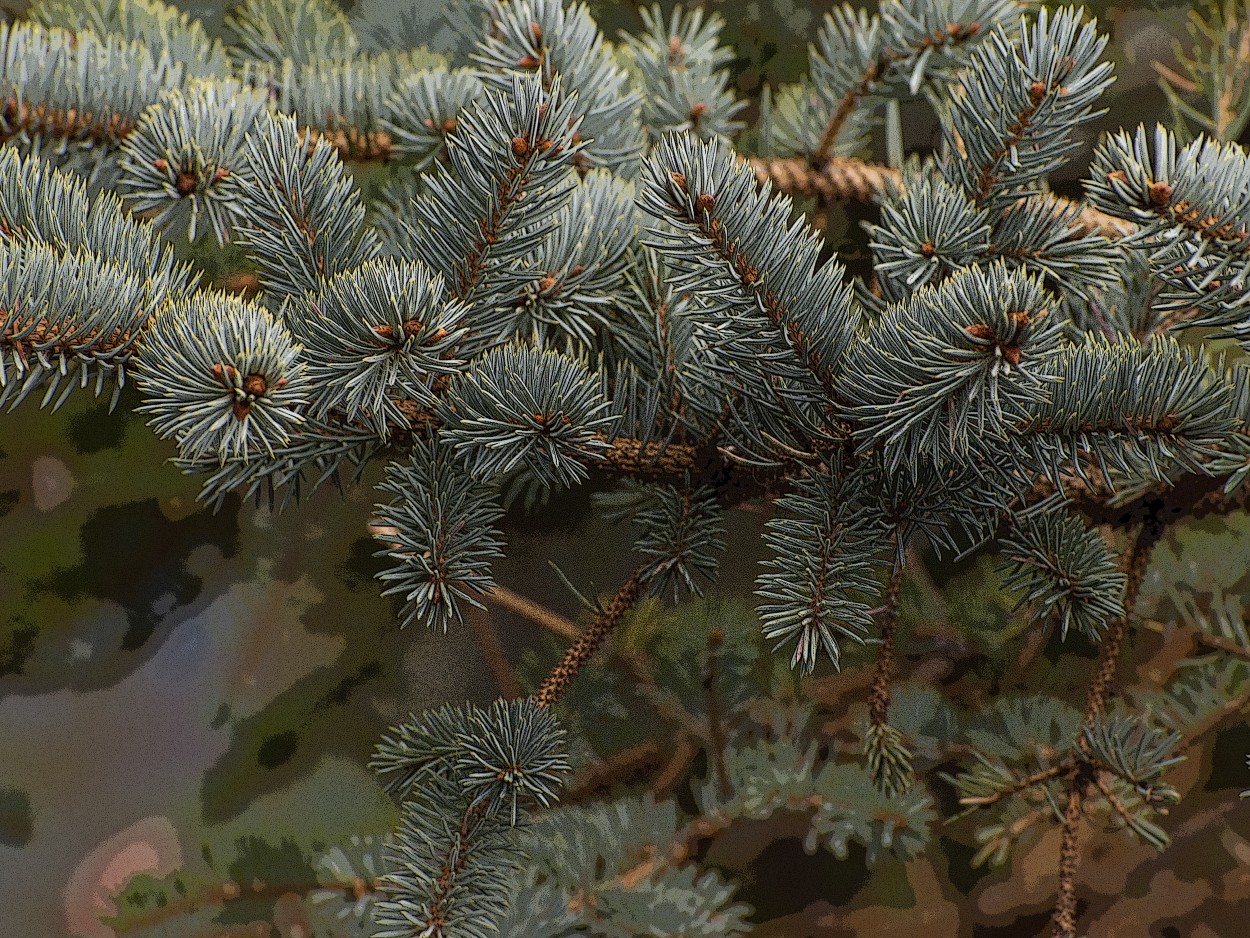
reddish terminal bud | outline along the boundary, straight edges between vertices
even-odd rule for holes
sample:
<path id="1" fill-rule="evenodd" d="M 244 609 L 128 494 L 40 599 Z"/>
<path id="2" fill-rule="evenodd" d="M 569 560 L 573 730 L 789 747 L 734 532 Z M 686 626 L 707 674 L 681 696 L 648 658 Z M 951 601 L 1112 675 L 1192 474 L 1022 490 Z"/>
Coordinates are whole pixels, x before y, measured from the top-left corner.
<path id="1" fill-rule="evenodd" d="M 701 212 L 710 212 L 715 204 L 715 199 L 712 195 L 704 193 L 697 196 L 694 202 L 696 211 Z"/>
<path id="2" fill-rule="evenodd" d="M 1041 101 L 1045 97 L 1047 89 L 1045 84 L 1040 81 L 1035 81 L 1030 86 L 1028 91 L 1030 101 L 1035 108 Z"/>
<path id="3" fill-rule="evenodd" d="M 217 184 L 229 177 L 230 173 L 229 170 L 224 167 L 218 167 L 211 178 L 211 184 Z"/>
<path id="4" fill-rule="evenodd" d="M 674 171 L 670 171 L 670 177 L 675 186 L 684 193 L 687 191 L 686 186 L 686 177 L 681 173 Z"/>
<path id="5" fill-rule="evenodd" d="M 1172 187 L 1165 182 L 1152 182 L 1147 187 L 1147 192 L 1148 198 L 1152 206 L 1159 208 L 1167 206 L 1170 202 L 1173 192 Z"/>
<path id="6" fill-rule="evenodd" d="M 194 191 L 197 185 L 198 180 L 195 174 L 187 171 L 182 171 L 178 173 L 175 187 L 178 193 L 182 196 L 188 195 Z"/>
<path id="7" fill-rule="evenodd" d="M 1021 348 L 1017 345 L 1009 345 L 1000 347 L 1004 358 L 1009 364 L 1015 366 L 1019 365 L 1021 358 Z"/>
<path id="8" fill-rule="evenodd" d="M 264 376 L 259 374 L 254 373 L 246 376 L 243 381 L 242 386 L 244 391 L 248 394 L 257 397 L 263 396 L 268 388 L 268 384 Z"/>
<path id="9" fill-rule="evenodd" d="M 159 172 L 164 173 L 168 170 L 168 162 L 162 158 L 158 158 L 152 162 L 152 166 Z"/>
<path id="10" fill-rule="evenodd" d="M 517 60 L 517 66 L 521 68 L 537 68 L 539 65 L 539 59 L 533 55 L 528 53 Z"/>
<path id="11" fill-rule="evenodd" d="M 529 29 L 535 43 L 541 42 L 542 38 L 542 30 L 538 23 L 531 21 L 529 25 Z"/>
<path id="12" fill-rule="evenodd" d="M 966 333 L 976 338 L 987 341 L 993 339 L 995 335 L 994 331 L 990 326 L 981 323 L 977 323 L 963 327 Z"/>
<path id="13" fill-rule="evenodd" d="M 516 136 L 511 140 L 511 149 L 514 156 L 519 159 L 524 157 L 530 151 L 529 143 L 524 137 Z"/>

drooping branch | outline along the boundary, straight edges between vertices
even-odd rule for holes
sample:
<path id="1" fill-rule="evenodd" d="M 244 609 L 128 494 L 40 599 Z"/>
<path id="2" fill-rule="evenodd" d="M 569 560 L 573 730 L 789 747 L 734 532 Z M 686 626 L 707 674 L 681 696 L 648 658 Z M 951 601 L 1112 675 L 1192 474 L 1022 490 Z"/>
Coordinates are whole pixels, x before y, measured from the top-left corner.
<path id="1" fill-rule="evenodd" d="M 1125 560 L 1126 582 L 1124 600 L 1124 615 L 1109 625 L 1100 645 L 1099 667 L 1088 691 L 1084 722 L 1088 728 L 1106 710 L 1106 692 L 1114 677 L 1122 645 L 1152 549 L 1162 535 L 1166 525 L 1157 523 L 1141 525 Z M 1062 831 L 1058 891 L 1053 919 L 1053 938 L 1076 938 L 1076 874 L 1080 859 L 1078 828 L 1087 791 L 1095 782 L 1098 769 L 1093 763 L 1082 760 L 1077 762 L 1068 782 Z M 1088 743 L 1083 735 L 1077 742 L 1083 750 L 1088 750 Z"/>

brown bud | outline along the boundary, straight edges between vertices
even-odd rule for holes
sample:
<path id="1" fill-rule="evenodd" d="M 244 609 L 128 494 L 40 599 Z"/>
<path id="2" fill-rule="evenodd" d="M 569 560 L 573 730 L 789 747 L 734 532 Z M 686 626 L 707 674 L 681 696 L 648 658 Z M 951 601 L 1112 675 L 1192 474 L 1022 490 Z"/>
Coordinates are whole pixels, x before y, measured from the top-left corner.
<path id="1" fill-rule="evenodd" d="M 993 339 L 995 335 L 994 330 L 988 325 L 981 323 L 976 323 L 964 327 L 966 333 L 978 339 L 987 340 Z"/>
<path id="2" fill-rule="evenodd" d="M 431 342 L 435 342 L 440 341 L 449 335 L 448 331 L 440 327 L 431 334 L 429 338 Z"/>
<path id="3" fill-rule="evenodd" d="M 211 178 L 211 184 L 215 185 L 219 183 L 223 180 L 229 177 L 230 173 L 228 169 L 224 167 L 218 167 Z"/>
<path id="4" fill-rule="evenodd" d="M 257 397 L 263 396 L 268 388 L 268 383 L 264 376 L 253 372 L 245 377 L 242 384 L 243 390 L 248 394 Z"/>
<path id="5" fill-rule="evenodd" d="M 580 274 L 585 270 L 582 264 L 577 264 L 571 269 L 570 274 L 572 276 L 576 276 Z"/>
<path id="6" fill-rule="evenodd" d="M 926 257 L 933 257 L 936 253 L 936 248 L 934 244 L 931 240 L 925 240 L 919 247 L 919 253 Z"/>
<path id="7" fill-rule="evenodd" d="M 288 382 L 287 378 L 280 378 L 275 382 L 274 387 L 275 390 L 280 390 L 287 386 Z"/>
<path id="8" fill-rule="evenodd" d="M 542 277 L 538 282 L 539 289 L 544 292 L 552 289 L 556 283 L 556 278 L 549 274 Z"/>
<path id="9" fill-rule="evenodd" d="M 1024 311 L 1014 311 L 1007 314 L 1007 318 L 1018 330 L 1026 327 L 1030 320 L 1029 314 Z"/>
<path id="10" fill-rule="evenodd" d="M 1107 174 L 1106 179 L 1122 182 L 1126 182 L 1127 178 L 1125 173 L 1121 170 L 1113 170 Z"/>
<path id="11" fill-rule="evenodd" d="M 668 49 L 670 56 L 676 56 L 680 54 L 682 50 L 682 42 L 680 36 L 674 35 L 669 38 L 668 45 Z"/>
<path id="12" fill-rule="evenodd" d="M 431 130 L 435 130 L 435 123 L 431 117 L 426 117 L 423 121 L 424 126 Z"/>
<path id="13" fill-rule="evenodd" d="M 1167 206 L 1171 199 L 1173 192 L 1172 187 L 1165 182 L 1158 181 L 1150 183 L 1147 187 L 1147 194 L 1151 205 L 1160 208 Z"/>
<path id="14" fill-rule="evenodd" d="M 402 322 L 402 330 L 404 337 L 411 338 L 419 334 L 424 325 L 419 320 L 409 319 Z"/>
<path id="15" fill-rule="evenodd" d="M 187 171 L 180 171 L 177 176 L 176 185 L 177 192 L 182 196 L 188 195 L 195 190 L 197 183 L 197 178 L 195 174 Z"/>
<path id="16" fill-rule="evenodd" d="M 456 129 L 457 123 L 455 117 L 449 117 L 442 122 L 441 129 L 444 134 L 450 134 Z"/>
<path id="17" fill-rule="evenodd" d="M 1019 345 L 1009 345 L 1000 347 L 1004 358 L 1010 364 L 1014 366 L 1019 365 L 1021 358 L 1021 350 Z"/>
<path id="18" fill-rule="evenodd" d="M 701 101 L 697 101 L 691 106 L 690 115 L 690 119 L 692 123 L 697 124 L 700 120 L 707 110 L 707 104 Z"/>
<path id="19" fill-rule="evenodd" d="M 535 43 L 541 42 L 542 38 L 542 30 L 538 23 L 531 21 L 529 25 L 529 29 Z"/>
<path id="20" fill-rule="evenodd" d="M 519 68 L 537 68 L 540 64 L 538 58 L 531 54 L 527 53 L 520 58 L 516 63 Z"/>
<path id="21" fill-rule="evenodd" d="M 683 192 L 686 192 L 686 177 L 681 173 L 674 171 L 670 171 L 670 177 L 675 186 Z"/>
<path id="22" fill-rule="evenodd" d="M 210 368 L 210 372 L 216 380 L 224 385 L 228 383 L 223 372 L 223 368 L 221 364 L 213 364 Z"/>
<path id="23" fill-rule="evenodd" d="M 383 324 L 372 327 L 373 331 L 380 336 L 387 339 L 393 339 L 395 334 L 392 326 L 388 324 Z"/>
<path id="24" fill-rule="evenodd" d="M 1035 81 L 1029 87 L 1028 93 L 1030 101 L 1035 108 L 1045 96 L 1047 89 L 1045 84 L 1040 81 Z"/>
<path id="25" fill-rule="evenodd" d="M 162 158 L 158 158 L 152 162 L 152 166 L 159 172 L 163 173 L 168 170 L 168 162 Z"/>
<path id="26" fill-rule="evenodd" d="M 233 898 L 238 897 L 241 891 L 239 885 L 233 881 L 228 881 L 222 885 L 220 892 L 225 898 Z"/>
<path id="27" fill-rule="evenodd" d="M 530 148 L 529 143 L 524 137 L 516 136 L 511 140 L 511 149 L 514 156 L 519 159 L 524 157 L 528 153 Z"/>
<path id="28" fill-rule="evenodd" d="M 704 193 L 696 197 L 695 202 L 695 209 L 699 212 L 710 212 L 715 204 L 715 198 L 710 194 Z"/>
<path id="29" fill-rule="evenodd" d="M 366 882 L 360 877 L 355 877 L 352 882 L 350 888 L 353 899 L 358 900 L 362 898 L 368 890 Z"/>

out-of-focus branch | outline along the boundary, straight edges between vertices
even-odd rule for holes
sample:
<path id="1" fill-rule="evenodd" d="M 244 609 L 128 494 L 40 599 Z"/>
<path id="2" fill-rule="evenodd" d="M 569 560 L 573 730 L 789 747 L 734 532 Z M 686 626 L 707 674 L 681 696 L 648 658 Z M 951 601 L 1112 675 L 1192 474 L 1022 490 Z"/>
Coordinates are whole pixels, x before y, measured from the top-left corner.
<path id="1" fill-rule="evenodd" d="M 826 202 L 873 202 L 888 191 L 901 189 L 901 176 L 898 170 L 882 165 L 849 158 L 831 158 L 817 168 L 801 158 L 750 157 L 749 162 L 761 185 L 767 180 L 777 190 L 795 196 L 818 196 Z M 1109 238 L 1124 237 L 1135 229 L 1131 223 L 1107 214 L 1087 205 L 1083 207 L 1077 218 L 1080 234 L 1098 233 Z M 1068 206 L 1072 201 L 1048 192 L 1038 198 L 1050 203 Z"/>

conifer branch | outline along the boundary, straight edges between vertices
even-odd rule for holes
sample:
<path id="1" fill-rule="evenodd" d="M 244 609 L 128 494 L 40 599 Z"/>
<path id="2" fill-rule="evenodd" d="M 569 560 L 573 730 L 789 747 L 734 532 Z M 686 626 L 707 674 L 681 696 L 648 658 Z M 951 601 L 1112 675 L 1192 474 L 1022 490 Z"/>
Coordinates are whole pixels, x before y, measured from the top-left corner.
<path id="1" fill-rule="evenodd" d="M 982 31 L 982 24 L 976 20 L 964 23 L 948 22 L 943 29 L 916 35 L 904 35 L 905 43 L 898 46 L 884 45 L 870 64 L 860 72 L 853 84 L 843 92 L 821 135 L 819 145 L 811 155 L 810 162 L 819 168 L 829 158 L 839 134 L 851 113 L 885 76 L 892 67 L 915 57 L 928 56 L 933 52 L 957 46 L 974 38 Z"/>
<path id="2" fill-rule="evenodd" d="M 532 698 L 539 707 L 547 707 L 556 702 L 567 688 L 581 666 L 589 660 L 597 649 L 629 611 L 641 596 L 643 586 L 642 569 L 638 568 L 632 572 L 602 612 L 568 649 L 562 659 L 534 693 Z"/>
<path id="3" fill-rule="evenodd" d="M 561 799 L 561 805 L 568 805 L 587 800 L 614 787 L 630 784 L 663 764 L 662 751 L 653 740 L 646 740 L 613 754 L 583 770 L 580 775 L 568 785 Z"/>
<path id="4" fill-rule="evenodd" d="M 1078 765 L 1078 773 L 1069 785 L 1064 811 L 1059 866 L 1059 885 L 1053 920 L 1053 938 L 1076 938 L 1076 874 L 1079 861 L 1079 826 L 1082 813 L 1084 783 L 1084 774 Z"/>
<path id="5" fill-rule="evenodd" d="M 723 631 L 717 627 L 709 631 L 707 646 L 707 664 L 703 681 L 703 686 L 705 694 L 708 729 L 708 751 L 722 799 L 728 799 L 731 795 L 732 789 L 725 761 L 725 752 L 726 742 L 722 720 L 720 699 L 718 689 L 718 670 L 717 663 L 719 650 L 724 638 Z"/>
<path id="6" fill-rule="evenodd" d="M 1085 728 L 1091 727 L 1106 710 L 1106 693 L 1114 677 L 1122 645 L 1151 552 L 1163 532 L 1163 525 L 1143 525 L 1137 533 L 1125 559 L 1124 614 L 1111 623 L 1101 640 L 1097 673 L 1089 688 L 1084 716 Z M 1068 781 L 1067 799 L 1063 816 L 1059 873 L 1059 886 L 1054 915 L 1053 938 L 1076 938 L 1076 875 L 1080 860 L 1078 828 L 1088 787 L 1095 782 L 1098 770 L 1093 763 L 1079 759 Z M 1083 753 L 1088 750 L 1088 740 L 1083 736 L 1077 741 Z"/>
<path id="7" fill-rule="evenodd" d="M 1028 789 L 1068 773 L 1074 763 L 1069 759 L 1017 779 L 987 795 L 969 795 L 958 798 L 960 804 L 972 807 L 987 807 Z"/>

